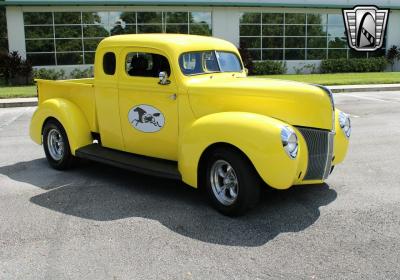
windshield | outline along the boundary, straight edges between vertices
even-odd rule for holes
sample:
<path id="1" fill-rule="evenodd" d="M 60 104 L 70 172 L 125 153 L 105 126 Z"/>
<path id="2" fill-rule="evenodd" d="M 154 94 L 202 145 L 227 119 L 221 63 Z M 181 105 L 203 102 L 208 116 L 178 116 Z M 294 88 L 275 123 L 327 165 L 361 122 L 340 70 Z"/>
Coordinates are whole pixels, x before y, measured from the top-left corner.
<path id="1" fill-rule="evenodd" d="M 179 59 L 179 62 L 181 70 L 185 75 L 194 75 L 211 73 L 220 72 L 242 72 L 242 66 L 240 61 L 236 54 L 230 52 L 218 51 L 200 51 L 198 52 L 191 52 L 182 54 Z"/>

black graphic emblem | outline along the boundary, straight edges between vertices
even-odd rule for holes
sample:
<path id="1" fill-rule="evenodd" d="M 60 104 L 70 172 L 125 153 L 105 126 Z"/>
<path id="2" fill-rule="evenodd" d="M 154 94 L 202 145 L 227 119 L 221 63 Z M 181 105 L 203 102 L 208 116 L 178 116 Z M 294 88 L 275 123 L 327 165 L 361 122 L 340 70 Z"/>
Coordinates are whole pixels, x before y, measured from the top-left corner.
<path id="1" fill-rule="evenodd" d="M 164 126 L 165 122 L 164 115 L 156 108 L 152 106 L 143 104 L 142 105 L 138 105 L 130 109 L 128 115 L 128 119 L 131 125 L 138 130 L 144 132 L 156 132 L 160 130 Z"/>
<path id="2" fill-rule="evenodd" d="M 155 126 L 161 127 L 161 126 L 157 120 L 157 116 L 158 117 L 162 114 L 160 113 L 156 113 L 150 114 L 148 113 L 143 109 L 139 107 L 135 108 L 134 111 L 138 113 L 138 118 L 133 120 L 133 122 L 136 122 L 135 126 L 136 125 L 139 123 L 150 123 L 154 125 Z"/>

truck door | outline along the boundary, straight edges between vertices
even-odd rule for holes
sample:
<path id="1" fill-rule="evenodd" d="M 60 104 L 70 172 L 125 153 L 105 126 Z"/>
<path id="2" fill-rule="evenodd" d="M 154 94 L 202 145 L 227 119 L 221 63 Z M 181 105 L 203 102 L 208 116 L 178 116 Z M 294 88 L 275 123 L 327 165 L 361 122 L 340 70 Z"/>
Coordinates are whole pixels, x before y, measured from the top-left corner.
<path id="1" fill-rule="evenodd" d="M 166 56 L 157 50 L 140 48 L 127 48 L 121 52 L 121 59 L 125 62 L 122 66 L 121 73 L 119 80 L 119 110 L 125 151 L 137 154 L 171 160 L 177 160 L 178 119 L 177 96 L 177 87 L 170 64 Z M 159 84 L 159 76 L 160 72 L 167 72 L 169 84 Z"/>
<path id="2" fill-rule="evenodd" d="M 109 49 L 99 49 L 96 54 L 95 73 L 95 90 L 96 110 L 102 145 L 105 147 L 121 150 L 124 148 L 120 124 L 118 94 L 118 74 L 121 63 L 115 48 L 111 48 Z"/>

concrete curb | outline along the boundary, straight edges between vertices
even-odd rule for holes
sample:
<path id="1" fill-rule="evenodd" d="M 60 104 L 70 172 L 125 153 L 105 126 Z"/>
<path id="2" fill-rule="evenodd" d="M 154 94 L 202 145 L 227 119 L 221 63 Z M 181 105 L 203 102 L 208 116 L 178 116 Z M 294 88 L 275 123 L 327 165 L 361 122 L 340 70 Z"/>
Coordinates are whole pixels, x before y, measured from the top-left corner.
<path id="1" fill-rule="evenodd" d="M 28 107 L 37 106 L 38 102 L 37 98 L 12 98 L 10 99 L 0 99 L 0 108 L 4 108 L 21 107 Z"/>
<path id="2" fill-rule="evenodd" d="M 342 93 L 363 92 L 371 92 L 394 91 L 400 91 L 400 84 L 384 84 L 382 85 L 355 85 L 333 86 L 326 86 L 334 93 Z M 37 106 L 38 102 L 37 98 L 14 98 L 10 99 L 0 99 L 0 108 L 24 107 L 28 107 Z"/>
<path id="3" fill-rule="evenodd" d="M 334 93 L 343 93 L 362 92 L 372 92 L 393 91 L 400 91 L 400 84 L 384 84 L 382 85 L 358 85 L 338 86 L 326 86 Z"/>

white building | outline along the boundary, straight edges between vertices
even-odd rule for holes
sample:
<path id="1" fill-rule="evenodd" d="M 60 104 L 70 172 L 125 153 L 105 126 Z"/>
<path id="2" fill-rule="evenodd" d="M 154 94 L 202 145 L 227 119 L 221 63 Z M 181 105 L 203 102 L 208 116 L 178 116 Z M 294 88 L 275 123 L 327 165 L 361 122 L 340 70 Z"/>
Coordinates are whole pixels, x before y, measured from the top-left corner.
<path id="1" fill-rule="evenodd" d="M 27 57 L 36 66 L 60 67 L 67 68 L 87 67 L 93 63 L 95 49 L 99 40 L 109 35 L 130 33 L 165 32 L 213 35 L 230 41 L 239 47 L 247 47 L 254 60 L 286 60 L 290 73 L 304 65 L 314 64 L 325 58 L 367 57 L 383 55 L 388 47 L 400 44 L 400 0 L 336 0 L 332 1 L 310 0 L 288 0 L 284 1 L 270 0 L 216 0 L 212 1 L 200 0 L 115 0 L 104 1 L 98 0 L 75 1 L 69 0 L 6 0 L 0 2 L 0 48 L 6 48 L 10 51 L 18 51 L 23 57 Z M 391 8 L 385 41 L 383 49 L 373 53 L 354 52 L 348 48 L 341 9 L 361 5 L 373 4 L 381 8 Z"/>

